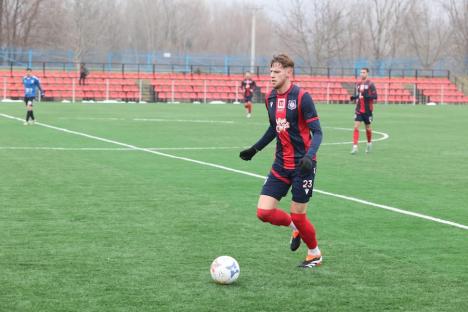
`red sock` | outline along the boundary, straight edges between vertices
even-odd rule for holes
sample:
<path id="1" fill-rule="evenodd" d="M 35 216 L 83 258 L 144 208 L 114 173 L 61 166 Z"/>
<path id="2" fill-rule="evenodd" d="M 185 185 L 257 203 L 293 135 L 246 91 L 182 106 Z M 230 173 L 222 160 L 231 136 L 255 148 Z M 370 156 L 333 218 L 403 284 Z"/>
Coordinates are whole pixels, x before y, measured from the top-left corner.
<path id="1" fill-rule="evenodd" d="M 292 221 L 297 228 L 302 239 L 305 243 L 309 249 L 313 249 L 317 247 L 318 244 L 316 238 L 316 234 L 315 229 L 313 225 L 308 219 L 306 215 L 307 214 L 301 214 L 291 213 L 291 217 Z"/>
<path id="2" fill-rule="evenodd" d="M 370 143 L 372 139 L 372 130 L 370 129 L 366 129 L 367 141 Z"/>
<path id="3" fill-rule="evenodd" d="M 353 144 L 356 145 L 358 144 L 359 136 L 359 129 L 355 128 L 354 130 L 353 139 Z"/>
<path id="4" fill-rule="evenodd" d="M 264 222 L 268 222 L 274 225 L 283 226 L 289 226 L 291 223 L 291 218 L 289 214 L 284 211 L 280 209 L 269 209 L 269 210 L 258 208 L 257 211 L 257 216 L 260 220 Z"/>

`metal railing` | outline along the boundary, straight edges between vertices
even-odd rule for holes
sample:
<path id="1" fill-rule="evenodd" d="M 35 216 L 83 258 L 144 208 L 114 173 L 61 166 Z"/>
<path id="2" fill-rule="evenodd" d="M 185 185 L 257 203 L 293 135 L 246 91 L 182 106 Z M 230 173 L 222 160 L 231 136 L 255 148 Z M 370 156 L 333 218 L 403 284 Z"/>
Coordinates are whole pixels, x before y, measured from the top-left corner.
<path id="1" fill-rule="evenodd" d="M 242 74 L 250 70 L 250 65 L 207 65 L 173 64 L 143 64 L 121 63 L 86 63 L 87 68 L 91 71 L 121 73 L 122 77 L 128 74 L 140 74 L 173 73 L 196 74 L 214 74 L 235 75 Z M 406 68 L 402 69 L 394 68 L 385 69 L 379 68 L 370 68 L 371 75 L 374 77 L 403 78 L 410 77 L 414 78 L 425 77 L 429 77 L 451 78 L 449 70 L 440 70 L 410 69 Z M 297 66 L 294 71 L 295 75 L 304 75 L 334 77 L 359 77 L 360 68 L 335 67 L 315 67 Z M 40 71 L 45 78 L 49 72 L 56 71 L 78 72 L 79 68 L 79 63 L 67 62 L 41 62 L 29 64 L 34 71 Z M 7 65 L 0 66 L 0 70 L 9 71 L 12 76 L 14 72 L 25 70 L 25 66 L 20 66 L 13 62 L 11 62 Z M 253 75 L 269 75 L 270 70 L 269 66 L 255 66 Z"/>

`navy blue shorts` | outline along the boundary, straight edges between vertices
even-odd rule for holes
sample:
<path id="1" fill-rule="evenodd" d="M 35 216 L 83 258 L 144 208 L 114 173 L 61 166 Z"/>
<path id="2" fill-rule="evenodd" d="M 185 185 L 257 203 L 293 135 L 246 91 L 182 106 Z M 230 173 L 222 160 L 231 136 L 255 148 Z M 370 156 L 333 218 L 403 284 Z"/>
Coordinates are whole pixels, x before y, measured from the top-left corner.
<path id="1" fill-rule="evenodd" d="M 373 117 L 372 113 L 356 113 L 355 116 L 355 121 L 363 122 L 367 125 L 371 124 Z"/>
<path id="2" fill-rule="evenodd" d="M 253 95 L 249 95 L 251 96 L 244 96 L 244 103 L 251 102 L 253 97 Z"/>
<path id="3" fill-rule="evenodd" d="M 33 103 L 34 99 L 35 101 L 35 97 L 24 97 L 24 100 L 26 107 L 30 101 L 32 107 Z"/>
<path id="4" fill-rule="evenodd" d="M 292 199 L 294 202 L 301 203 L 307 203 L 312 195 L 316 171 L 316 167 L 308 174 L 302 177 L 297 169 L 291 170 L 283 168 L 275 163 L 274 163 L 270 172 L 262 188 L 261 195 L 266 195 L 275 198 L 279 201 L 282 197 L 286 196 L 290 187 L 291 187 Z"/>

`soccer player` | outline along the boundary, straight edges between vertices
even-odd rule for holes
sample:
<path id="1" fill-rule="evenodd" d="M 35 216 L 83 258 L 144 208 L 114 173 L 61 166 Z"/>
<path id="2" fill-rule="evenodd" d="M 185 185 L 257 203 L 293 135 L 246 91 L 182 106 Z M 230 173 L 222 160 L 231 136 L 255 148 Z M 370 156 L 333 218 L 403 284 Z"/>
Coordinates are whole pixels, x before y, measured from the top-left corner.
<path id="1" fill-rule="evenodd" d="M 265 102 L 269 120 L 269 127 L 259 141 L 249 148 L 240 152 L 240 158 L 247 161 L 252 159 L 256 153 L 260 151 L 276 138 L 276 153 L 272 168 L 263 186 L 258 202 L 257 216 L 261 221 L 270 223 L 274 225 L 290 227 L 293 233 L 290 243 L 290 247 L 293 252 L 298 249 L 302 240 L 307 246 L 308 250 L 306 258 L 299 266 L 303 268 L 310 268 L 321 264 L 322 256 L 317 243 L 315 228 L 306 216 L 307 204 L 312 194 L 316 170 L 316 154 L 322 140 L 322 132 L 318 116 L 311 96 L 301 88 L 291 82 L 293 75 L 294 61 L 284 53 L 273 57 L 270 64 L 270 75 L 273 89 L 266 97 Z M 292 189 L 292 200 L 290 208 L 290 214 L 278 208 L 279 201 L 285 196 L 290 188 Z"/>
<path id="2" fill-rule="evenodd" d="M 34 124 L 35 120 L 33 109 L 33 102 L 36 96 L 36 87 L 40 90 L 42 98 L 44 96 L 44 92 L 40 84 L 40 80 L 35 76 L 33 76 L 31 68 L 27 68 L 26 74 L 23 78 L 23 83 L 25 91 L 24 101 L 27 109 L 26 119 L 23 125 L 28 125 L 31 118 L 31 124 Z"/>
<path id="3" fill-rule="evenodd" d="M 360 72 L 361 80 L 356 82 L 355 93 L 350 99 L 356 102 L 353 141 L 353 146 L 350 154 L 355 154 L 358 152 L 359 130 L 361 123 L 365 123 L 367 139 L 366 153 L 370 152 L 372 148 L 372 131 L 371 124 L 373 116 L 373 105 L 375 100 L 377 100 L 377 93 L 375 85 L 368 78 L 369 68 L 362 68 Z"/>
<path id="4" fill-rule="evenodd" d="M 244 107 L 246 108 L 247 112 L 246 118 L 250 118 L 251 117 L 252 107 L 252 101 L 254 90 L 255 92 L 256 85 L 255 81 L 251 79 L 251 75 L 250 72 L 246 72 L 244 78 L 244 79 L 241 84 L 241 89 L 243 90 L 244 96 Z"/>
<path id="5" fill-rule="evenodd" d="M 85 85 L 86 83 L 86 79 L 89 73 L 89 71 L 84 63 L 81 63 L 80 66 L 80 72 L 79 85 Z"/>

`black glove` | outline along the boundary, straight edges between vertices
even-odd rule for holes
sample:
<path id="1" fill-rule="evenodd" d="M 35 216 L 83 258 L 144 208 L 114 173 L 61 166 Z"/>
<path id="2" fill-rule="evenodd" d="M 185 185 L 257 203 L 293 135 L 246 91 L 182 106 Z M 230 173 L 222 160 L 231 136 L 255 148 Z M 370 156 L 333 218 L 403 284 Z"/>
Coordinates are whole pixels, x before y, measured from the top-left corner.
<path id="1" fill-rule="evenodd" d="M 244 160 L 247 161 L 252 159 L 254 155 L 258 152 L 254 147 L 251 147 L 247 149 L 240 152 L 239 157 Z"/>
<path id="2" fill-rule="evenodd" d="M 354 101 L 358 98 L 357 97 L 353 95 L 353 96 L 350 97 L 351 102 L 352 101 Z"/>
<path id="3" fill-rule="evenodd" d="M 316 161 L 311 158 L 311 157 L 306 155 L 300 160 L 298 165 L 299 167 L 300 174 L 303 176 L 310 174 L 312 170 L 316 167 Z"/>

